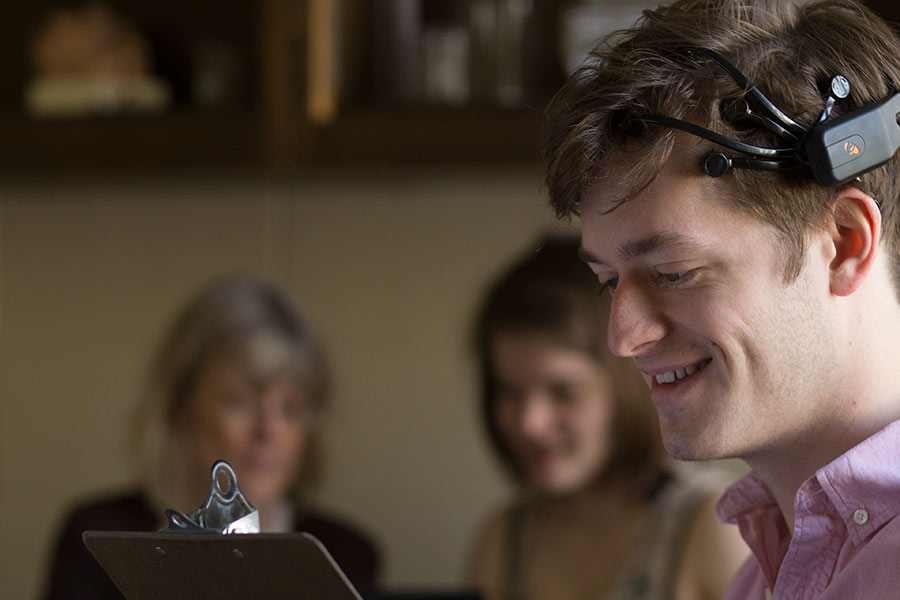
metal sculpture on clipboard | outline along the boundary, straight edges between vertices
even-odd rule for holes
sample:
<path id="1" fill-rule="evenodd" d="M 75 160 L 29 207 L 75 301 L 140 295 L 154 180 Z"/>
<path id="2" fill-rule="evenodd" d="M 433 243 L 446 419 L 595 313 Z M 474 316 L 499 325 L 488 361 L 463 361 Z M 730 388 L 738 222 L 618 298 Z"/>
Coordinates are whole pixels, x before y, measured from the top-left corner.
<path id="1" fill-rule="evenodd" d="M 240 490 L 234 470 L 227 461 L 218 461 L 212 466 L 210 489 L 208 496 L 201 506 L 189 514 L 170 508 L 165 509 L 168 525 L 161 533 L 187 533 L 210 532 L 225 534 L 244 534 L 260 532 L 259 511 L 249 503 Z"/>

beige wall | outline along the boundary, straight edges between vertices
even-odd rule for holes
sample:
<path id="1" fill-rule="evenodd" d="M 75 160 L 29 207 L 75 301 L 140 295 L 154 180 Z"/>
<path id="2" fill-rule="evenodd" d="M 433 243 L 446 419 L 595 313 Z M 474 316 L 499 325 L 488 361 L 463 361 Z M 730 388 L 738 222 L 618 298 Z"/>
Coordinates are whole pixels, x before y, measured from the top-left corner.
<path id="1" fill-rule="evenodd" d="M 386 559 L 386 582 L 395 586 L 448 586 L 459 582 L 465 552 L 477 522 L 505 493 L 501 477 L 488 457 L 476 420 L 471 366 L 465 345 L 469 316 L 483 283 L 553 220 L 540 193 L 539 167 L 501 170 L 345 171 L 313 174 L 275 182 L 240 175 L 133 180 L 0 183 L 0 553 L 0 576 L 5 598 L 33 598 L 38 591 L 50 538 L 65 506 L 96 491 L 113 489 L 132 482 L 126 431 L 149 350 L 170 314 L 203 279 L 237 269 L 260 273 L 290 287 L 329 343 L 338 386 L 328 437 L 330 476 L 318 495 L 321 502 L 359 521 L 380 537 Z"/>

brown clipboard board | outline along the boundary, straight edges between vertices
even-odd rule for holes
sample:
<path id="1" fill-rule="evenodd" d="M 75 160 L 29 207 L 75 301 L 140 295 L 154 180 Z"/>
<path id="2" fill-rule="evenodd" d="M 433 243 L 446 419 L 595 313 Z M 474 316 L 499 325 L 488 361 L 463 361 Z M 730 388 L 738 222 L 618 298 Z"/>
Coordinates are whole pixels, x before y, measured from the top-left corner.
<path id="1" fill-rule="evenodd" d="M 151 533 L 84 531 L 82 538 L 88 549 L 127 600 L 194 600 L 205 599 L 228 600 L 361 600 L 360 596 L 319 540 L 307 533 L 266 534 Z"/>

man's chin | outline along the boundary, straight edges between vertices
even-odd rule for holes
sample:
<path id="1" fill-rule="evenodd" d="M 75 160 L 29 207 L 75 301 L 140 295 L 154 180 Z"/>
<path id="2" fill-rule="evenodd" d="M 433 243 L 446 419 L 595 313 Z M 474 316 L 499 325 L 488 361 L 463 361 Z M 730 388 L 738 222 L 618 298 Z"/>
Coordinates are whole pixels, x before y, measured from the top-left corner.
<path id="1" fill-rule="evenodd" d="M 719 459 L 724 457 L 722 452 L 719 451 L 707 442 L 692 438 L 686 439 L 682 436 L 667 435 L 663 432 L 663 444 L 666 451 L 672 458 L 684 461 L 702 461 Z"/>

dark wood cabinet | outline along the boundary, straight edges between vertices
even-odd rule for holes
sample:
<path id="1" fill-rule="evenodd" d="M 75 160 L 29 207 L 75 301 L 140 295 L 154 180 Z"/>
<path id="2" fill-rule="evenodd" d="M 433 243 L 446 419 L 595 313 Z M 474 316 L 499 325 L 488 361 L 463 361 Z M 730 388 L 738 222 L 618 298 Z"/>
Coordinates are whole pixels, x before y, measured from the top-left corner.
<path id="1" fill-rule="evenodd" d="M 87 116 L 36 117 L 25 108 L 24 94 L 33 73 L 29 52 L 35 36 L 53 11 L 67 8 L 80 11 L 87 3 L 43 0 L 17 0 L 5 11 L 10 18 L 1 26 L 0 66 L 7 74 L 0 85 L 0 128 L 5 142 L 0 146 L 0 168 L 4 171 L 78 171 L 98 169 L 152 169 L 162 167 L 274 167 L 300 163 L 304 143 L 302 122 L 303 108 L 294 82 L 302 82 L 305 2 L 272 0 L 221 2 L 194 0 L 189 2 L 124 0 L 106 3 L 114 13 L 135 27 L 148 46 L 154 74 L 166 83 L 170 96 L 168 108 L 155 114 L 132 114 L 127 110 Z M 226 87 L 215 99 L 198 97 L 195 83 L 203 69 L 228 68 Z M 202 61 L 221 63 L 203 66 Z"/>
<path id="2" fill-rule="evenodd" d="M 140 31 L 151 50 L 154 73 L 168 85 L 170 106 L 157 114 L 131 114 L 124 111 L 77 117 L 36 117 L 25 108 L 24 92 L 34 73 L 28 49 L 51 11 L 62 6 L 78 9 L 87 3 L 44 0 L 14 0 L 0 29 L 0 67 L 6 75 L 0 79 L 0 169 L 4 172 L 178 168 L 235 168 L 286 170 L 320 163 L 537 161 L 540 114 L 544 103 L 563 78 L 555 48 L 557 3 L 546 0 L 341 0 L 238 0 L 226 3 L 203 0 L 115 0 L 105 4 Z M 474 27 L 473 15 L 486 9 L 494 20 L 500 7 L 529 10 L 512 21 L 520 40 L 504 51 L 521 53 L 509 65 L 489 64 L 508 40 L 488 39 Z M 225 88 L 212 102 L 197 91 L 205 70 L 227 69 Z M 504 67 L 516 77 L 504 102 L 498 97 Z M 493 44 L 486 55 L 477 53 L 484 43 Z"/>

